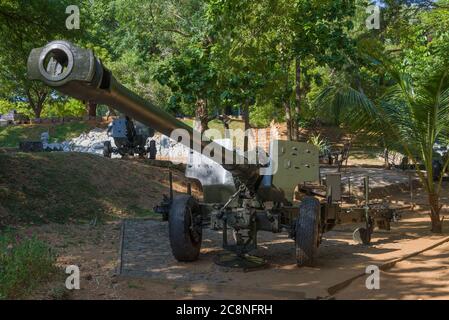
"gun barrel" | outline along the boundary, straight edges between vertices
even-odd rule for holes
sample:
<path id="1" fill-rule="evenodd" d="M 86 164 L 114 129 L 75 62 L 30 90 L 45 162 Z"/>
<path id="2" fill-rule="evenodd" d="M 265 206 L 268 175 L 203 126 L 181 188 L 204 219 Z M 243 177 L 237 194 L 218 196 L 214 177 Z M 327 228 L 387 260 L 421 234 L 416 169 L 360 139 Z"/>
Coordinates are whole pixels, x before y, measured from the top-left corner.
<path id="1" fill-rule="evenodd" d="M 120 111 L 170 137 L 174 130 L 181 129 L 188 133 L 188 137 L 184 136 L 179 142 L 190 148 L 201 152 L 207 145 L 210 150 L 221 150 L 221 159 L 210 155 L 205 154 L 211 159 L 222 165 L 234 175 L 239 177 L 248 184 L 253 184 L 258 177 L 258 166 L 248 165 L 246 159 L 236 162 L 237 158 L 242 156 L 235 151 L 228 150 L 220 145 L 206 138 L 185 123 L 129 90 L 114 78 L 112 72 L 108 70 L 94 54 L 92 50 L 80 48 L 66 41 L 53 41 L 44 47 L 33 49 L 29 55 L 27 68 L 29 79 L 40 81 L 62 93 L 80 100 L 89 101 L 107 105 Z M 232 165 L 242 162 L 246 165 Z"/>

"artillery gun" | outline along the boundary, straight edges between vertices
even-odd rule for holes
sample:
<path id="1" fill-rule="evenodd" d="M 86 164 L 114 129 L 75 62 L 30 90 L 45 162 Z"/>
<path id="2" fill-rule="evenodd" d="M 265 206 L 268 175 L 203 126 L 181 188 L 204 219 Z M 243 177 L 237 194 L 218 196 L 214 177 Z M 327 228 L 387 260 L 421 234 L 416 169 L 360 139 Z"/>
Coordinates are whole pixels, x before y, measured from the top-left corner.
<path id="1" fill-rule="evenodd" d="M 115 147 L 112 146 L 111 141 L 104 141 L 103 156 L 110 158 L 112 154 L 120 154 L 121 156 L 138 154 L 141 157 L 145 157 L 149 152 L 151 158 L 155 158 L 156 149 L 154 143 L 150 144 L 150 147 L 146 147 L 147 139 L 154 136 L 154 130 L 139 123 L 134 124 L 134 123 L 127 115 L 123 118 L 114 119 L 110 124 L 107 131 L 109 136 L 113 138 Z"/>
<path id="2" fill-rule="evenodd" d="M 280 232 L 287 231 L 296 244 L 296 259 L 299 266 L 313 264 L 323 234 L 339 223 L 350 222 L 361 222 L 366 224 L 366 228 L 361 228 L 357 234 L 361 242 L 368 243 L 376 221 L 379 227 L 387 226 L 394 217 L 388 211 L 376 210 L 373 217 L 370 210 L 346 211 L 339 207 L 341 182 L 338 177 L 327 179 L 327 192 L 322 200 L 310 195 L 303 198 L 299 204 L 293 201 L 294 190 L 298 185 L 319 180 L 318 149 L 313 145 L 300 142 L 271 140 L 270 155 L 257 151 L 256 158 L 266 160 L 252 163 L 248 152 L 240 153 L 231 144 L 226 147 L 203 136 L 186 124 L 140 97 L 119 83 L 91 50 L 83 49 L 64 41 L 54 41 L 42 48 L 33 49 L 28 60 L 28 77 L 33 80 L 39 80 L 62 93 L 81 100 L 88 100 L 107 105 L 178 141 L 191 149 L 191 158 L 186 170 L 186 177 L 201 181 L 203 192 L 202 202 L 188 194 L 176 196 L 170 204 L 168 218 L 170 243 L 174 257 L 179 261 L 193 261 L 198 259 L 202 240 L 203 228 L 207 226 L 221 230 L 223 235 L 223 247 L 243 255 L 256 248 L 258 231 Z M 208 157 L 208 161 L 192 161 L 199 156 Z M 228 230 L 233 230 L 234 240 L 228 239 Z"/>

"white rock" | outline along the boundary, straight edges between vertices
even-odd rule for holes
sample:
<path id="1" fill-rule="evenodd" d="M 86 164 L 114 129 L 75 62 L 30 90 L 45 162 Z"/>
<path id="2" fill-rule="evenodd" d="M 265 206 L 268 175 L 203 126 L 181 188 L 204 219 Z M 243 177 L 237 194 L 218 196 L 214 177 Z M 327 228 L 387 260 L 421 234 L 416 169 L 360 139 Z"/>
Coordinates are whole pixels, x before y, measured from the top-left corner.
<path id="1" fill-rule="evenodd" d="M 65 152 L 78 152 L 96 154 L 102 156 L 104 143 L 106 141 L 110 141 L 113 148 L 116 147 L 112 138 L 108 136 L 106 129 L 96 128 L 89 132 L 80 134 L 79 136 L 70 140 L 55 144 L 47 144 L 54 150 L 62 150 Z M 170 159 L 177 162 L 186 162 L 189 156 L 190 149 L 181 144 L 172 140 L 168 137 L 161 134 L 156 134 L 152 139 L 155 140 L 158 156 L 164 159 Z M 113 154 L 112 158 L 119 158 L 122 156 Z M 149 145 L 151 139 L 148 139 L 147 145 Z"/>

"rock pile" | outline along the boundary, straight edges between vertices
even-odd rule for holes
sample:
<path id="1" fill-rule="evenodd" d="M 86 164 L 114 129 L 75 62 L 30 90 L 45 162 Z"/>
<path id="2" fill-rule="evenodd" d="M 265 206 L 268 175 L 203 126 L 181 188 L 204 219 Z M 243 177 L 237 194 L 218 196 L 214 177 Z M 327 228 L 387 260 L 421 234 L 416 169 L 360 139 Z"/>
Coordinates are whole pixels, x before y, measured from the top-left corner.
<path id="1" fill-rule="evenodd" d="M 104 143 L 106 141 L 110 141 L 113 148 L 116 146 L 112 138 L 108 136 L 106 129 L 96 128 L 87 133 L 83 133 L 79 136 L 70 140 L 59 143 L 49 143 L 49 134 L 46 132 L 41 135 L 41 140 L 43 144 L 44 150 L 49 151 L 78 152 L 88 153 L 102 155 Z M 172 140 L 166 136 L 157 133 L 152 139 L 156 141 L 156 145 L 158 158 L 170 160 L 181 163 L 185 163 L 187 161 L 189 154 L 189 149 L 183 145 Z M 116 157 L 120 158 L 122 156 L 113 154 L 112 157 Z M 151 139 L 147 140 L 147 144 L 148 146 Z"/>
<path id="2" fill-rule="evenodd" d="M 96 154 L 102 155 L 103 151 L 104 141 L 111 141 L 112 147 L 116 147 L 112 138 L 108 136 L 106 129 L 95 128 L 89 132 L 81 134 L 80 136 L 70 140 L 67 143 L 69 150 L 67 151 L 76 152 L 80 152 Z"/>
<path id="3" fill-rule="evenodd" d="M 113 139 L 108 136 L 105 129 L 96 128 L 87 133 L 83 133 L 79 136 L 73 139 L 59 143 L 50 143 L 49 141 L 50 137 L 47 131 L 41 134 L 41 141 L 43 145 L 43 149 L 47 151 L 80 152 L 89 153 L 95 154 L 102 155 L 104 142 L 109 140 L 114 147 L 115 147 Z"/>

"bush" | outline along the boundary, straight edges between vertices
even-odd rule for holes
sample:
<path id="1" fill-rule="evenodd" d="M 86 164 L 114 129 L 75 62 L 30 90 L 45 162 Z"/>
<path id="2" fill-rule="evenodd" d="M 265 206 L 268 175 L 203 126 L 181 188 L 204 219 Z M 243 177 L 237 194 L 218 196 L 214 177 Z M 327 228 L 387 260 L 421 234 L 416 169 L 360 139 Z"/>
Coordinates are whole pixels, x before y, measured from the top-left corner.
<path id="1" fill-rule="evenodd" d="M 41 116 L 42 118 L 63 117 L 67 117 L 71 116 L 76 117 L 80 117 L 86 114 L 86 108 L 85 104 L 78 100 L 71 98 L 67 99 L 62 99 L 57 100 L 53 99 L 47 99 L 42 110 Z M 30 107 L 28 103 L 20 101 L 14 102 L 9 101 L 4 99 L 0 99 L 0 114 L 5 114 L 13 110 L 15 110 L 20 114 L 24 115 L 32 119 L 36 117 L 33 111 Z"/>
<path id="2" fill-rule="evenodd" d="M 326 138 L 322 138 L 320 134 L 316 134 L 318 135 L 313 135 L 309 138 L 308 143 L 313 145 L 317 147 L 319 150 L 319 152 L 320 156 L 324 156 L 329 154 L 330 152 L 330 145 Z"/>
<path id="3" fill-rule="evenodd" d="M 55 262 L 55 256 L 47 245 L 33 236 L 28 238 L 21 238 L 18 234 L 11 232 L 0 234 L 0 299 L 12 299 L 22 297 L 28 293 L 40 283 L 48 279 L 56 271 Z"/>
<path id="4" fill-rule="evenodd" d="M 50 100 L 46 102 L 44 108 L 43 108 L 41 117 L 45 118 L 58 117 L 67 117 L 71 116 L 76 117 L 80 117 L 86 114 L 86 108 L 85 104 L 78 100 L 72 98 L 68 98 L 70 99 L 58 101 L 54 100 L 54 101 Z"/>

